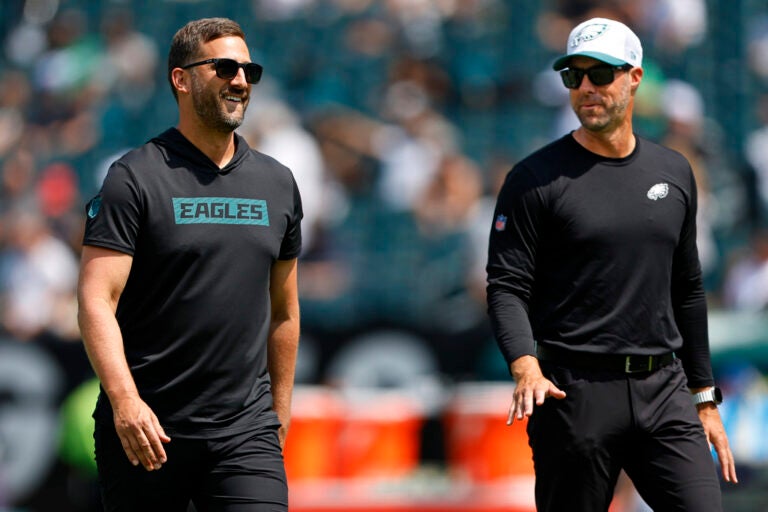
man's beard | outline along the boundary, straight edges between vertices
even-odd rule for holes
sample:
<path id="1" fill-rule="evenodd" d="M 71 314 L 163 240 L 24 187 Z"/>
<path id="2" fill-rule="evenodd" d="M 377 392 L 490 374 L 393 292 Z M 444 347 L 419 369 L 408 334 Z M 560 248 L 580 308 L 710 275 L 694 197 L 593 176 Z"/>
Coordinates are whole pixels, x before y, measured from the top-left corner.
<path id="1" fill-rule="evenodd" d="M 215 93 L 209 89 L 202 86 L 199 81 L 193 79 L 192 84 L 192 96 L 193 106 L 197 115 L 206 122 L 207 126 L 217 131 L 224 133 L 231 133 L 242 124 L 244 115 L 248 102 L 247 97 L 243 97 L 239 94 L 232 94 L 243 98 L 241 110 L 231 113 L 227 112 L 223 104 L 225 100 L 222 98 L 220 93 Z"/>
<path id="2" fill-rule="evenodd" d="M 603 112 L 598 114 L 586 114 L 578 110 L 574 110 L 582 126 L 590 131 L 597 132 L 601 132 L 609 130 L 620 124 L 626 115 L 627 110 L 630 98 L 630 93 L 628 89 L 621 96 L 617 97 L 610 103 L 606 104 L 606 101 L 601 102 Z"/>
<path id="3" fill-rule="evenodd" d="M 577 116 L 582 126 L 587 129 L 594 132 L 601 132 L 611 125 L 612 117 L 608 113 L 599 116 L 591 115 L 583 115 L 577 112 Z"/>

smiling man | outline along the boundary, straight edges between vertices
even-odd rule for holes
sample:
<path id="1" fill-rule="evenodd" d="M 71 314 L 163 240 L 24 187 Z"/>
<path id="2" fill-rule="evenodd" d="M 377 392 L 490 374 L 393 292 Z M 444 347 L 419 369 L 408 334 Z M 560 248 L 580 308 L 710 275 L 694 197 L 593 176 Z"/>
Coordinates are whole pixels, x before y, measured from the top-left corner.
<path id="1" fill-rule="evenodd" d="M 527 429 L 535 463 L 537 511 L 542 512 L 607 512 L 620 471 L 624 469 L 652 510 L 722 511 L 720 486 L 708 443 L 716 449 L 724 481 L 736 482 L 735 466 L 717 406 L 721 399 L 713 380 L 708 339 L 706 305 L 696 244 L 696 187 L 690 166 L 683 156 L 634 134 L 632 124 L 634 98 L 643 76 L 641 42 L 625 24 L 598 17 L 575 26 L 568 39 L 567 53 L 555 61 L 581 127 L 529 156 L 512 168 L 499 195 L 490 239 L 487 286 L 489 311 L 498 344 L 516 382 L 508 422 L 528 418 Z"/>
<path id="2" fill-rule="evenodd" d="M 241 125 L 253 85 L 259 82 L 263 68 L 251 60 L 242 28 L 232 20 L 215 18 L 191 21 L 174 35 L 168 58 L 168 78 L 179 108 L 178 124 L 113 163 L 97 197 L 89 201 L 79 283 L 79 320 L 86 350 L 102 386 L 94 414 L 97 467 L 105 511 L 186 511 L 191 501 L 198 511 L 274 512 L 287 510 L 287 487 L 282 452 L 288 426 L 299 332 L 299 311 L 296 280 L 297 258 L 301 248 L 301 199 L 291 171 L 271 158 L 252 150 L 234 130 Z"/>

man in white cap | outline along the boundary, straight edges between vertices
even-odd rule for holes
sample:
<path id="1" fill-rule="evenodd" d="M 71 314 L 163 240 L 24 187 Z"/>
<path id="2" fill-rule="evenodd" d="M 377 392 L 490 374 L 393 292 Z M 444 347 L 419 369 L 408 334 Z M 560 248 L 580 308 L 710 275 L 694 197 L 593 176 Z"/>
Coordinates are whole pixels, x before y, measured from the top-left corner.
<path id="1" fill-rule="evenodd" d="M 526 418 L 536 473 L 536 501 L 538 511 L 607 512 L 620 471 L 625 470 L 646 502 L 655 510 L 722 511 L 721 491 L 709 443 L 715 448 L 724 481 L 737 482 L 733 458 L 717 407 L 722 398 L 714 384 L 707 329 L 707 309 L 696 245 L 696 187 L 689 163 L 681 155 L 632 133 L 633 98 L 643 78 L 641 41 L 625 24 L 597 17 L 580 24 L 570 33 L 566 54 L 554 61 L 582 126 L 517 163 L 500 191 L 491 230 L 487 271 L 489 312 L 498 344 L 516 382 L 508 423 Z"/>

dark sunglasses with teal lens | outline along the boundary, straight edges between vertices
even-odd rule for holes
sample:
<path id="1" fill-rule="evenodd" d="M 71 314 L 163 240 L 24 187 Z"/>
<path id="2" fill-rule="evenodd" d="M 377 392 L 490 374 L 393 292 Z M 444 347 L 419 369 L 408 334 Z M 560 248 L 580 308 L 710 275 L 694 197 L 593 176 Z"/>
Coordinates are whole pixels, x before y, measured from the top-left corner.
<path id="1" fill-rule="evenodd" d="M 192 63 L 181 67 L 181 69 L 186 69 L 197 66 L 208 64 L 213 64 L 217 76 L 222 79 L 229 80 L 233 79 L 237 74 L 240 68 L 243 68 L 246 81 L 251 84 L 257 84 L 261 78 L 263 70 L 262 66 L 253 62 L 249 63 L 239 63 L 233 59 L 223 58 L 212 58 Z"/>
<path id="2" fill-rule="evenodd" d="M 598 65 L 586 69 L 576 68 L 569 68 L 563 69 L 560 73 L 563 84 L 570 89 L 575 89 L 579 88 L 585 75 L 587 76 L 592 84 L 596 86 L 603 86 L 612 83 L 615 79 L 615 71 L 625 71 L 633 68 L 628 63 L 620 66 L 606 65 Z"/>

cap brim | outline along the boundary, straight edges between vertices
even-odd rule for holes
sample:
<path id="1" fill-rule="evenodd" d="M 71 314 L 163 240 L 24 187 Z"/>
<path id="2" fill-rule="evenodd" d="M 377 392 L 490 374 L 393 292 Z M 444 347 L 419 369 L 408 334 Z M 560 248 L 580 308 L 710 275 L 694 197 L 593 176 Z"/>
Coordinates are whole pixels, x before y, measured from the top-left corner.
<path id="1" fill-rule="evenodd" d="M 565 55 L 560 57 L 554 62 L 553 67 L 554 71 L 559 71 L 567 67 L 569 61 L 572 57 L 579 56 L 589 57 L 614 66 L 620 66 L 628 63 L 627 62 L 603 53 L 586 51 L 584 52 L 579 52 Z"/>

